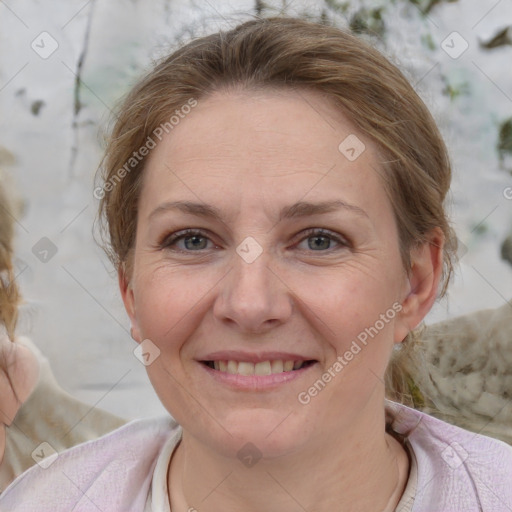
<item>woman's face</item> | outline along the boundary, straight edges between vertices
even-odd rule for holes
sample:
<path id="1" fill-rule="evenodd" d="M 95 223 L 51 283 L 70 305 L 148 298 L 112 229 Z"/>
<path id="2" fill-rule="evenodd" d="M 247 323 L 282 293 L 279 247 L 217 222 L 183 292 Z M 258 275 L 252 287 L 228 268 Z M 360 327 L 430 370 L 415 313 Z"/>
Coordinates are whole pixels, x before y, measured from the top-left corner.
<path id="1" fill-rule="evenodd" d="M 121 273 L 121 288 L 135 337 L 142 342 L 152 361 L 146 369 L 160 399 L 185 432 L 212 449 L 233 457 L 248 441 L 269 457 L 323 445 L 333 438 L 372 426 L 383 413 L 383 378 L 394 343 L 401 341 L 407 332 L 400 305 L 411 288 L 400 258 L 398 234 L 392 207 L 379 178 L 379 165 L 374 146 L 316 93 L 287 91 L 221 92 L 202 100 L 153 150 L 146 168 L 139 206 L 133 269 L 128 285 Z"/>

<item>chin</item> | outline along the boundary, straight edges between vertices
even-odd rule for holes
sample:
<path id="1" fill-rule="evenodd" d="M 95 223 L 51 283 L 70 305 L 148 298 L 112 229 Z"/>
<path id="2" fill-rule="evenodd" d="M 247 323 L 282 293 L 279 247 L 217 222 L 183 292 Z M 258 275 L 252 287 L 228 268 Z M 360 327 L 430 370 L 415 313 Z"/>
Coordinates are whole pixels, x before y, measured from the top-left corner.
<path id="1" fill-rule="evenodd" d="M 214 441 L 216 448 L 227 456 L 239 458 L 246 450 L 258 452 L 262 456 L 269 459 L 284 456 L 292 453 L 307 442 L 309 435 L 305 425 L 305 420 L 301 423 L 297 415 L 283 410 L 257 409 L 247 409 L 229 413 L 221 422 L 229 433 L 220 427 L 215 429 L 221 436 Z"/>

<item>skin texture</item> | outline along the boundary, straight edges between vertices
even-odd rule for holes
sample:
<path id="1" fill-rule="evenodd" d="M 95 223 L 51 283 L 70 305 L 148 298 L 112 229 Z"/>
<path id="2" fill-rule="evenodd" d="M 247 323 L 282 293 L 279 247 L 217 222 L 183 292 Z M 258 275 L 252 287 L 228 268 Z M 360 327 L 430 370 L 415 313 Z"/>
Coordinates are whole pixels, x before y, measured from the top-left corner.
<path id="1" fill-rule="evenodd" d="M 0 445 L 0 464 L 4 455 L 6 438 L 5 437 L 5 428 L 11 424 L 23 402 L 27 399 L 33 390 L 39 378 L 39 365 L 37 360 L 33 353 L 26 347 L 10 340 L 3 326 L 0 326 Z"/>
<path id="2" fill-rule="evenodd" d="M 407 480 L 408 462 L 405 451 L 385 430 L 383 378 L 393 346 L 421 321 L 433 304 L 440 275 L 442 235 L 437 229 L 430 234 L 431 242 L 413 250 L 410 274 L 403 269 L 393 209 L 379 178 L 378 156 L 374 146 L 319 94 L 303 91 L 220 91 L 202 101 L 153 151 L 147 166 L 140 200 L 132 276 L 118 272 L 121 291 L 137 342 L 148 338 L 161 352 L 146 370 L 163 404 L 184 429 L 183 438 L 172 459 L 169 472 L 171 507 L 178 512 L 194 507 L 201 511 L 262 510 L 272 511 L 325 510 L 394 510 Z M 273 390 L 234 390 L 212 378 L 198 361 L 216 350 L 293 352 L 318 362 L 300 377 Z M 359 333 L 376 322 L 396 302 L 403 308 L 307 406 L 297 400 L 298 393 L 306 390 L 346 352 Z M 318 202 L 339 199 L 364 211 L 346 208 L 329 213 L 279 220 L 280 209 L 299 201 Z M 221 211 L 222 221 L 169 210 L 150 215 L 158 206 L 176 200 L 208 203 Z M 352 163 L 337 148 L 349 134 L 357 134 L 367 149 Z M 246 237 L 254 237 L 263 252 L 250 264 L 235 251 Z M 263 459 L 248 469 L 236 455 L 247 442 L 256 446 Z M 202 229 L 206 239 L 181 239 L 171 245 L 160 243 L 171 234 L 187 228 Z M 321 238 L 306 232 L 310 228 L 330 230 L 332 237 Z"/>

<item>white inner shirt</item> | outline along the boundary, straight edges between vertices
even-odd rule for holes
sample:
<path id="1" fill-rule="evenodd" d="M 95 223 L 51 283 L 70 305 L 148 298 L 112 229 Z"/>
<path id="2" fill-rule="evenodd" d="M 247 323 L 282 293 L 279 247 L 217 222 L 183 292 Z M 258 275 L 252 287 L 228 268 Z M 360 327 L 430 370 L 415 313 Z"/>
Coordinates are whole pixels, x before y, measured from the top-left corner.
<path id="1" fill-rule="evenodd" d="M 168 470 L 172 455 L 181 438 L 181 433 L 178 438 L 174 437 L 170 438 L 165 444 L 158 457 L 153 475 L 151 488 L 145 508 L 145 512 L 171 512 L 168 493 L 168 487 L 167 482 Z M 410 456 L 410 467 L 408 480 L 403 494 L 394 512 L 411 512 L 416 492 L 417 482 L 417 462 L 414 452 L 410 443 L 406 440 L 406 448 Z"/>

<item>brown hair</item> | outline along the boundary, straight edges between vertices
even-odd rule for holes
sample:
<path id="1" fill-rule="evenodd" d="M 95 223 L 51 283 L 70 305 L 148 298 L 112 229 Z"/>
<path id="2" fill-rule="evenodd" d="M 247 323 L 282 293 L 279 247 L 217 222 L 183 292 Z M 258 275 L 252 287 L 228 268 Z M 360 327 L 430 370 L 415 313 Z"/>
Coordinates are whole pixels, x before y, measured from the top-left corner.
<path id="1" fill-rule="evenodd" d="M 18 314 L 18 308 L 20 301 L 20 296 L 18 287 L 15 280 L 13 264 L 13 220 L 12 205 L 8 198 L 0 179 L 0 324 L 5 325 L 9 337 L 13 340 Z"/>
<path id="2" fill-rule="evenodd" d="M 169 117 L 193 99 L 200 100 L 216 91 L 228 88 L 294 87 L 317 91 L 334 102 L 361 132 L 375 143 L 382 159 L 379 173 L 393 205 L 399 233 L 402 258 L 405 268 L 410 269 L 409 253 L 412 246 L 426 241 L 430 230 L 438 226 L 445 235 L 442 296 L 451 274 L 456 241 L 445 214 L 444 203 L 451 179 L 451 170 L 446 148 L 434 120 L 426 107 L 402 73 L 378 51 L 357 37 L 335 27 L 295 18 L 275 17 L 248 21 L 227 32 L 220 32 L 192 41 L 158 63 L 150 73 L 134 86 L 120 106 L 101 167 L 103 183 L 99 208 L 101 226 L 108 235 L 105 247 L 115 266 L 130 264 L 135 239 L 138 203 L 145 160 L 132 161 L 133 153 L 147 144 L 157 127 L 169 122 Z M 388 398 L 415 405 L 414 372 L 414 340 L 411 332 L 394 354 L 388 368 L 386 388 Z"/>

